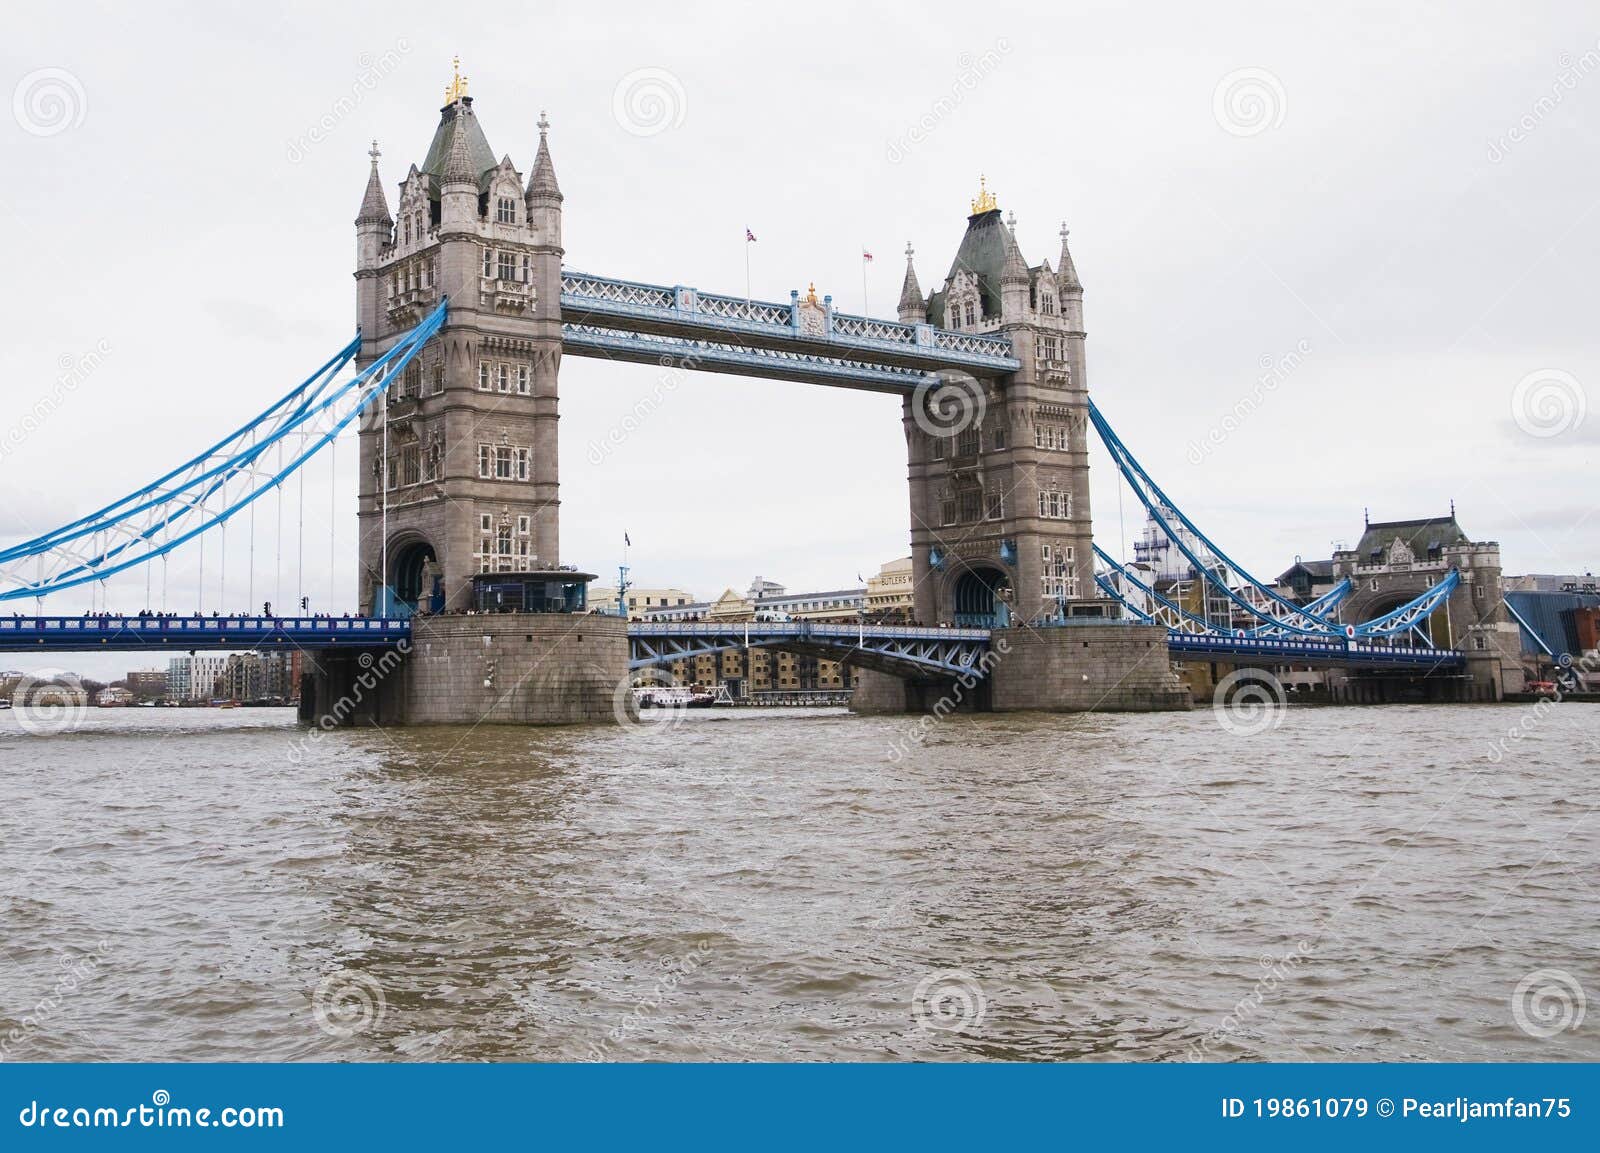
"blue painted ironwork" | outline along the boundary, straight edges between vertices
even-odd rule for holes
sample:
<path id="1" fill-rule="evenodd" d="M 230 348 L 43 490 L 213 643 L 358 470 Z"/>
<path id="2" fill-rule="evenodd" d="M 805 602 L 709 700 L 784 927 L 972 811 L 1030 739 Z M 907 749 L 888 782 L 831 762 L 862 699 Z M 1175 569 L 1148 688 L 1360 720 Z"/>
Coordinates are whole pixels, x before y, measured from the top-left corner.
<path id="1" fill-rule="evenodd" d="M 1465 655 L 1457 650 L 1363 644 L 1351 641 L 1195 634 L 1174 631 L 1169 634 L 1169 652 L 1174 659 L 1199 658 L 1229 661 L 1250 660 L 1299 665 L 1385 668 L 1458 669 L 1465 664 Z"/>
<path id="2" fill-rule="evenodd" d="M 0 553 L 0 579 L 14 587 L 0 589 L 0 601 L 33 598 L 100 580 L 156 559 L 226 521 L 275 488 L 330 443 L 393 382 L 444 323 L 447 304 L 443 301 L 421 322 L 352 379 L 330 389 L 333 378 L 359 349 L 359 337 L 305 381 L 231 436 L 178 468 L 95 513 Z M 310 439 L 287 465 L 273 471 L 258 465 L 269 448 L 283 443 L 293 433 Z M 242 477 L 246 491 L 227 496 L 227 483 Z M 223 507 L 208 511 L 205 501 L 221 491 Z M 329 423 L 319 431 L 307 431 L 325 417 Z"/>
<path id="3" fill-rule="evenodd" d="M 899 671 L 985 676 L 988 670 L 984 655 L 989 650 L 990 630 L 978 628 L 937 628 L 835 624 L 808 621 L 790 622 L 735 621 L 726 623 L 706 622 L 636 622 L 629 624 L 630 668 L 636 669 L 675 662 L 701 654 L 750 647 L 820 652 L 837 661 L 854 655 L 855 663 L 894 667 Z"/>
<path id="4" fill-rule="evenodd" d="M 946 368 L 970 370 L 987 375 L 1003 375 L 1021 368 L 1008 337 L 950 331 L 929 326 L 834 312 L 830 301 L 823 308 L 825 321 L 821 332 L 805 331 L 798 292 L 786 304 L 703 292 L 691 287 L 656 285 L 564 270 L 560 303 L 565 317 L 577 326 L 654 334 L 720 344 L 728 341 L 748 351 L 761 344 L 789 351 L 823 352 L 831 358 L 880 366 L 890 364 L 925 372 Z"/>
<path id="5" fill-rule="evenodd" d="M 1177 507 L 1136 460 L 1091 400 L 1088 404 L 1090 419 L 1121 473 L 1163 533 L 1190 562 L 1198 576 L 1227 598 L 1229 602 L 1263 622 L 1262 626 L 1247 631 L 1255 635 L 1281 634 L 1308 637 L 1354 636 L 1371 638 L 1390 637 L 1416 630 L 1420 637 L 1419 623 L 1452 593 L 1461 578 L 1454 568 L 1441 581 L 1408 603 L 1379 618 L 1348 626 L 1324 616 L 1331 593 L 1319 599 L 1320 608 L 1298 605 L 1254 577 L 1224 552 Z M 1197 555 L 1185 535 L 1173 527 L 1167 516 L 1172 516 L 1213 555 L 1208 559 Z M 1217 570 L 1217 561 L 1244 583 L 1236 589 Z"/>
<path id="6" fill-rule="evenodd" d="M 734 372 L 749 375 L 828 384 L 844 384 L 897 393 L 911 393 L 924 383 L 937 382 L 937 378 L 918 370 L 785 349 L 750 347 L 735 344 L 576 323 L 562 323 L 563 348 L 577 355 L 600 355 L 608 358 L 691 369 Z"/>
<path id="7" fill-rule="evenodd" d="M 61 651 L 166 650 L 174 654 L 196 650 L 238 650 L 284 646 L 304 648 L 339 647 L 394 647 L 411 639 L 411 623 L 408 619 L 368 617 L 320 617 L 192 616 L 126 616 L 22 616 L 0 617 L 0 651 Z"/>

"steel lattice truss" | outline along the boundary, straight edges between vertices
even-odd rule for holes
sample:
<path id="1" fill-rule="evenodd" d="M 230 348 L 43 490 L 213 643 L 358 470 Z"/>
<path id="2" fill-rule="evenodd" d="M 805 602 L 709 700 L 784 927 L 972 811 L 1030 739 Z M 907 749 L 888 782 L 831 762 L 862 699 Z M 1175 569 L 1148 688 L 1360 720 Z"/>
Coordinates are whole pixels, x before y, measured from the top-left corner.
<path id="1" fill-rule="evenodd" d="M 444 322 L 446 304 L 441 302 L 426 318 L 362 371 L 340 384 L 334 381 L 360 350 L 359 335 L 299 385 L 240 428 L 160 478 L 86 516 L 33 539 L 0 550 L 0 601 L 34 598 L 100 580 L 150 562 L 227 521 L 287 479 L 338 436 L 401 372 Z"/>
<path id="2" fill-rule="evenodd" d="M 671 663 L 698 655 L 750 647 L 796 651 L 902 673 L 937 673 L 986 677 L 988 670 L 984 655 L 989 650 L 990 632 L 986 629 L 938 629 L 886 626 L 859 626 L 806 622 L 771 623 L 735 621 L 724 624 L 707 622 L 683 623 L 651 622 L 629 624 L 630 668 L 636 669 Z"/>
<path id="3" fill-rule="evenodd" d="M 1348 580 L 1308 605 L 1299 606 L 1248 573 L 1213 542 L 1167 497 L 1133 456 L 1091 400 L 1089 407 L 1090 419 L 1118 469 L 1164 535 L 1188 559 L 1196 574 L 1233 606 L 1261 623 L 1241 631 L 1203 621 L 1154 593 L 1097 548 L 1097 554 L 1120 578 L 1116 581 L 1096 579 L 1103 591 L 1129 607 L 1143 619 L 1158 619 L 1182 633 L 1239 634 L 1256 637 L 1360 638 L 1391 637 L 1414 631 L 1426 643 L 1431 643 L 1419 627 L 1456 589 L 1461 578 L 1455 569 L 1418 597 L 1383 616 L 1357 624 L 1341 624 L 1333 614 L 1351 591 Z M 1137 585 L 1156 601 L 1141 603 L 1123 591 L 1123 581 Z M 1210 555 L 1203 558 L 1189 541 L 1197 541 Z"/>

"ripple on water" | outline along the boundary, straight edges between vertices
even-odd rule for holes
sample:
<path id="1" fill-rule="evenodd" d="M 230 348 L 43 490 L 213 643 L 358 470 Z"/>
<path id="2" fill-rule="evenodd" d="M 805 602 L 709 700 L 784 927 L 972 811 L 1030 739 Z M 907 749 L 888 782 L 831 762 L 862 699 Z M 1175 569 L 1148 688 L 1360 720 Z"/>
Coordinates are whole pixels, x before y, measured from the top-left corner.
<path id="1" fill-rule="evenodd" d="M 1483 754 L 1514 712 L 1490 707 L 1302 710 L 1249 740 L 1223 733 L 1211 715 L 949 717 L 912 741 L 908 719 L 702 713 L 669 730 L 410 729 L 305 735 L 282 710 L 93 712 L 81 732 L 34 738 L 0 716 L 0 927 L 13 967 L 0 1004 L 7 1059 L 1086 1059 L 1600 1059 L 1593 1028 L 1537 1040 L 1515 1026 L 1510 997 L 1528 972 L 1555 968 L 1600 991 L 1592 885 L 1600 847 L 1586 795 L 1597 761 L 1570 738 L 1594 715 L 1569 704 L 1492 765 Z"/>

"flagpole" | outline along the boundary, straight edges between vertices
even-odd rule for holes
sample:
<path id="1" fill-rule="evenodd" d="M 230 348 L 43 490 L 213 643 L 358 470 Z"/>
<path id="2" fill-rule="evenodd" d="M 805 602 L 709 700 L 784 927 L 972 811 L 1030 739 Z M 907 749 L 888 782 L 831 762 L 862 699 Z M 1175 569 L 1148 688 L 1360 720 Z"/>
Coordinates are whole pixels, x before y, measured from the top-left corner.
<path id="1" fill-rule="evenodd" d="M 862 267 L 863 287 L 863 316 L 870 316 L 870 310 L 868 301 L 867 278 L 867 267 L 869 262 L 866 255 L 867 251 L 864 245 L 862 247 L 862 258 L 861 263 Z"/>

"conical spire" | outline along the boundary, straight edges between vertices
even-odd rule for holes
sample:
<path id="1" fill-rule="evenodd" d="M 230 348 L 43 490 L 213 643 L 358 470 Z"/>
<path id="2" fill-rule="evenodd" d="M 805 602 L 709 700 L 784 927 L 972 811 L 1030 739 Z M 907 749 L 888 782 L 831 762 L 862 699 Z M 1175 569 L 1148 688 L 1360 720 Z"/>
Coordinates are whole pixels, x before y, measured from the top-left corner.
<path id="1" fill-rule="evenodd" d="M 1060 290 L 1081 292 L 1082 288 L 1068 246 L 1069 231 L 1064 221 L 1060 229 L 1061 245 L 1060 264 L 1057 275 Z"/>
<path id="2" fill-rule="evenodd" d="M 1005 259 L 1001 276 L 1001 282 L 1028 282 L 1030 278 L 1028 267 L 1022 255 L 1014 234 L 1016 219 L 1013 211 L 1004 232 L 1005 244 Z"/>
<path id="3" fill-rule="evenodd" d="M 455 121 L 450 150 L 443 173 L 444 183 L 469 182 L 476 185 L 478 173 L 475 169 L 468 134 L 463 124 L 464 117 L 471 113 L 464 108 Z"/>
<path id="4" fill-rule="evenodd" d="M 562 196 L 555 174 L 547 140 L 549 122 L 543 110 L 538 121 L 540 139 L 534 165 L 530 175 L 525 198 L 543 197 L 561 201 Z"/>
<path id="5" fill-rule="evenodd" d="M 374 223 L 391 224 L 392 220 L 387 204 L 378 169 L 378 159 L 381 154 L 378 148 L 378 142 L 374 140 L 369 155 L 371 159 L 371 168 L 359 214 L 355 224 Z"/>
<path id="6" fill-rule="evenodd" d="M 914 268 L 914 247 L 908 242 L 905 251 L 907 262 L 904 280 L 898 308 L 902 314 L 908 311 L 922 311 L 926 304 Z"/>

